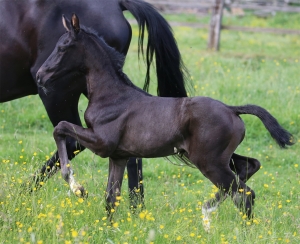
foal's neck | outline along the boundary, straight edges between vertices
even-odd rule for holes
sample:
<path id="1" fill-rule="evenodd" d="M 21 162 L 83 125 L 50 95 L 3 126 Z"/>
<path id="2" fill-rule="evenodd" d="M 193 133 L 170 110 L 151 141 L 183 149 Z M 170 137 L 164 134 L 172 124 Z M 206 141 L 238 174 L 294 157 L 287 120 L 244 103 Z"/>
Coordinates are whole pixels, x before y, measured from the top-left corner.
<path id="1" fill-rule="evenodd" d="M 93 41 L 88 42 L 86 49 L 85 56 L 85 64 L 88 70 L 86 75 L 89 99 L 105 97 L 110 96 L 117 94 L 124 89 L 125 84 L 120 80 L 121 78 L 119 72 L 115 68 L 113 61 L 109 55 L 105 50 L 100 44 L 93 40 Z"/>

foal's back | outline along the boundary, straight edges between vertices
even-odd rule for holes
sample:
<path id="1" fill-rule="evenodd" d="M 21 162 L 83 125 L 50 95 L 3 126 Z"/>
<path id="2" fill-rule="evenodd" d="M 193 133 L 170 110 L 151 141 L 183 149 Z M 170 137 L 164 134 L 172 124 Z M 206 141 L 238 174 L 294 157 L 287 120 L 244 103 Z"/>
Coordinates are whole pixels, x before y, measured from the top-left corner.
<path id="1" fill-rule="evenodd" d="M 124 109 L 116 126 L 120 129 L 120 139 L 116 154 L 127 152 L 134 152 L 134 156 L 147 157 L 161 157 L 170 155 L 175 153 L 179 150 L 185 151 L 189 153 L 191 147 L 195 146 L 201 148 L 213 147 L 217 144 L 222 145 L 232 143 L 233 152 L 242 139 L 244 134 L 244 125 L 241 119 L 236 115 L 224 104 L 216 100 L 206 97 L 182 98 L 164 98 L 158 97 L 142 96 L 137 104 L 135 98 L 126 104 L 126 111 Z"/>

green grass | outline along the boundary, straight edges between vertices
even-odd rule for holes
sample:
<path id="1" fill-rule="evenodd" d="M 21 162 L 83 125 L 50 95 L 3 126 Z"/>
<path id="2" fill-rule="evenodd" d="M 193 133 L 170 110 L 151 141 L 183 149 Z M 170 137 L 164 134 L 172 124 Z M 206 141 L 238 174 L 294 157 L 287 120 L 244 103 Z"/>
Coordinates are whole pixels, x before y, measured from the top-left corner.
<path id="1" fill-rule="evenodd" d="M 146 212 L 131 214 L 128 208 L 127 179 L 124 180 L 120 205 L 116 212 L 114 226 L 108 225 L 104 208 L 104 197 L 107 175 L 107 160 L 99 158 L 86 149 L 71 162 L 77 178 L 89 191 L 89 199 L 82 201 L 68 193 L 69 188 L 58 173 L 39 190 L 30 195 L 22 193 L 20 186 L 56 149 L 52 134 L 53 129 L 41 102 L 36 95 L 9 102 L 0 105 L 0 237 L 0 243 L 166 243 L 300 243 L 300 237 L 300 130 L 300 111 L 299 106 L 300 96 L 299 73 L 300 68 L 299 51 L 300 44 L 298 36 L 245 33 L 222 31 L 221 52 L 215 53 L 206 50 L 207 31 L 185 27 L 175 27 L 174 32 L 184 60 L 190 71 L 196 95 L 209 96 L 232 105 L 252 103 L 262 106 L 271 112 L 285 128 L 294 134 L 297 144 L 286 150 L 280 150 L 258 119 L 251 115 L 243 116 L 247 130 L 245 139 L 237 150 L 239 154 L 257 158 L 262 164 L 262 169 L 249 180 L 248 185 L 256 191 L 255 222 L 251 223 L 235 208 L 231 200 L 227 199 L 212 216 L 212 229 L 210 233 L 205 232 L 202 225 L 201 205 L 217 190 L 198 170 L 174 165 L 163 159 L 144 159 L 144 176 Z M 145 72 L 143 62 L 137 63 L 137 30 L 134 26 L 132 44 L 126 60 L 125 72 L 135 84 L 142 86 Z M 86 99 L 82 98 L 79 105 L 82 116 L 87 103 Z M 152 95 L 156 89 L 154 83 L 151 88 Z"/>

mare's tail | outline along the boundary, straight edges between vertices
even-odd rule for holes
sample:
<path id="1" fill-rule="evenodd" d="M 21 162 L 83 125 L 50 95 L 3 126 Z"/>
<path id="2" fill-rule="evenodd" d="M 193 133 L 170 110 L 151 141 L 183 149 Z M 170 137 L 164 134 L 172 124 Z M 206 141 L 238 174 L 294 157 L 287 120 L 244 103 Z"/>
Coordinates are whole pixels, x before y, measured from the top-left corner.
<path id="1" fill-rule="evenodd" d="M 150 67 L 155 53 L 156 60 L 156 69 L 158 84 L 157 92 L 159 96 L 170 97 L 187 97 L 184 80 L 189 78 L 187 70 L 182 62 L 181 55 L 178 49 L 176 41 L 173 35 L 171 27 L 168 23 L 158 12 L 152 5 L 141 0 L 120 0 L 120 5 L 123 10 L 128 10 L 136 18 L 139 27 L 138 50 L 145 58 L 147 67 L 147 71 L 143 90 L 148 91 L 150 79 Z M 148 41 L 145 55 L 143 49 L 145 26 L 148 33 Z"/>
<path id="2" fill-rule="evenodd" d="M 293 145 L 293 138 L 292 134 L 285 130 L 278 122 L 268 111 L 261 107 L 254 105 L 247 105 L 243 106 L 227 106 L 231 109 L 238 115 L 243 114 L 251 114 L 257 116 L 263 123 L 266 128 L 281 148 L 284 148 L 288 145 Z"/>

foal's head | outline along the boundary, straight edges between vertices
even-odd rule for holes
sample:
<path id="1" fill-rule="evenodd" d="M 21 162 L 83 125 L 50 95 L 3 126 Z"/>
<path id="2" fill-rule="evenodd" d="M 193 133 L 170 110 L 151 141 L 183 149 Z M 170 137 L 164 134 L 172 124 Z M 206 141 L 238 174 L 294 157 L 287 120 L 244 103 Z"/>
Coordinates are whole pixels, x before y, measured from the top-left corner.
<path id="1" fill-rule="evenodd" d="M 71 73 L 77 74 L 84 73 L 85 69 L 84 62 L 84 46 L 80 45 L 80 41 L 83 37 L 82 32 L 80 28 L 79 21 L 78 17 L 74 14 L 73 14 L 71 22 L 64 16 L 62 17 L 62 21 L 65 28 L 67 32 L 61 36 L 57 43 L 55 48 L 51 54 L 43 64 L 38 71 L 36 76 L 38 85 L 45 86 L 46 82 L 50 82 Z"/>
<path id="2" fill-rule="evenodd" d="M 79 24 L 79 19 L 74 13 L 70 22 L 64 15 L 62 19 L 63 24 L 67 32 L 63 35 L 59 39 L 54 50 L 37 72 L 37 81 L 39 86 L 45 86 L 46 82 L 50 82 L 71 73 L 76 74 L 86 74 L 87 70 L 92 67 L 87 67 L 86 58 L 87 53 L 96 57 L 97 61 L 94 65 L 101 65 L 100 61 L 106 60 L 110 60 L 110 65 L 118 71 L 122 68 L 124 61 L 124 56 L 106 44 L 104 40 L 96 34 L 93 30 L 83 27 L 81 28 Z M 92 61 L 92 60 L 89 56 L 89 60 Z"/>
<path id="3" fill-rule="evenodd" d="M 98 36 L 96 32 L 91 29 L 88 29 L 84 27 L 80 27 L 78 18 L 74 13 L 70 22 L 64 15 L 62 19 L 63 24 L 67 32 L 63 35 L 59 39 L 54 50 L 37 72 L 37 82 L 41 87 L 45 87 L 53 81 L 68 75 L 85 75 L 90 72 L 101 69 L 103 66 L 103 70 L 112 69 L 122 77 L 127 84 L 132 84 L 123 73 L 122 69 L 124 62 L 124 56 L 111 47 L 107 45 L 103 38 Z"/>

